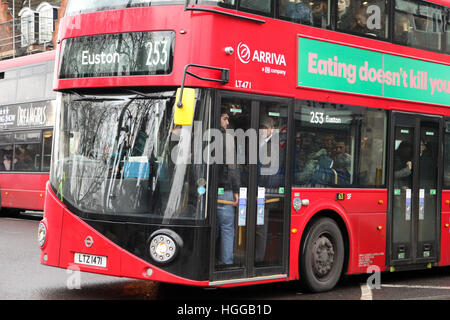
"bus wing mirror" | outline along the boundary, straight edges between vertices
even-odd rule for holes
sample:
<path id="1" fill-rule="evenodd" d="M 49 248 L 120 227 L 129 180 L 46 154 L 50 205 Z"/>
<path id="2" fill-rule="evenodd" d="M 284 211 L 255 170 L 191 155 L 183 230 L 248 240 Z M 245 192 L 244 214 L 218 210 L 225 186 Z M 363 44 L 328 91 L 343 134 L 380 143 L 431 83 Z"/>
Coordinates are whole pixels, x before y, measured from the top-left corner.
<path id="1" fill-rule="evenodd" d="M 175 125 L 192 125 L 194 113 L 195 105 L 195 89 L 189 88 L 182 88 L 184 89 L 179 88 L 177 91 L 175 103 L 174 122 Z M 179 103 L 180 99 L 180 94 L 182 94 L 181 103 Z"/>

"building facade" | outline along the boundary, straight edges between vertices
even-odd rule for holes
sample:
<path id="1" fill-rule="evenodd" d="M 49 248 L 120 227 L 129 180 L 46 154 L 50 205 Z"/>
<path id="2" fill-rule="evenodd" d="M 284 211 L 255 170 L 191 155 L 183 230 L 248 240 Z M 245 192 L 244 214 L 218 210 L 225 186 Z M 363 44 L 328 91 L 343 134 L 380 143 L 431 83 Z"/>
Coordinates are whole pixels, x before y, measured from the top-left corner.
<path id="1" fill-rule="evenodd" d="M 30 54 L 52 50 L 56 47 L 56 42 L 59 20 L 64 14 L 68 0 L 49 1 L 33 0 L 1 0 L 0 7 L 0 60 L 14 58 Z"/>

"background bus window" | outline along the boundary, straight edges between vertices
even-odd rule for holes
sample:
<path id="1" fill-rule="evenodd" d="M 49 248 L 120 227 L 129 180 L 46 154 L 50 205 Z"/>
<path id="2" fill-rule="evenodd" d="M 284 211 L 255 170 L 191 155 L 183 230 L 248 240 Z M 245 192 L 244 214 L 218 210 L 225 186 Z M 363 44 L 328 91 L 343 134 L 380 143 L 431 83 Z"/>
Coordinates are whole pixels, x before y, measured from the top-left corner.
<path id="1" fill-rule="evenodd" d="M 395 0 L 395 18 L 394 41 L 400 44 L 405 44 L 421 48 L 438 51 L 442 50 L 442 43 L 443 21 L 444 13 L 442 8 L 432 4 L 409 0 Z"/>
<path id="2" fill-rule="evenodd" d="M 32 132 L 20 132 L 14 134 L 14 138 L 15 146 L 14 144 L 13 165 L 13 171 L 39 171 L 41 162 L 41 131 L 34 131 Z"/>
<path id="3" fill-rule="evenodd" d="M 446 128 L 445 133 L 446 131 L 444 142 L 444 183 L 443 183 L 445 188 L 450 189 L 450 120 L 446 120 Z"/>
<path id="4" fill-rule="evenodd" d="M 50 170 L 51 157 L 51 153 L 53 136 L 53 130 L 43 131 L 43 153 L 42 171 L 46 171 L 46 172 Z"/>
<path id="5" fill-rule="evenodd" d="M 295 111 L 295 136 L 294 185 L 304 187 L 326 187 L 347 186 L 380 187 L 385 184 L 385 171 L 386 113 L 382 111 L 340 105 L 328 104 L 310 101 L 304 101 Z"/>
<path id="6" fill-rule="evenodd" d="M 341 31 L 385 39 L 387 38 L 388 28 L 387 29 L 388 21 L 388 14 L 386 0 L 371 0 L 367 1 L 355 0 L 337 0 L 337 29 Z"/>
<path id="7" fill-rule="evenodd" d="M 280 18 L 302 24 L 311 25 L 322 28 L 327 28 L 330 24 L 330 11 L 331 5 L 329 0 L 317 0 L 313 1 L 301 0 L 280 0 L 278 3 L 278 15 Z"/>
<path id="8" fill-rule="evenodd" d="M 12 136 L 11 132 L 6 134 L 0 134 L 0 154 L 1 160 L 0 167 L 0 171 L 11 171 L 12 169 L 12 157 L 13 149 L 12 140 Z"/>

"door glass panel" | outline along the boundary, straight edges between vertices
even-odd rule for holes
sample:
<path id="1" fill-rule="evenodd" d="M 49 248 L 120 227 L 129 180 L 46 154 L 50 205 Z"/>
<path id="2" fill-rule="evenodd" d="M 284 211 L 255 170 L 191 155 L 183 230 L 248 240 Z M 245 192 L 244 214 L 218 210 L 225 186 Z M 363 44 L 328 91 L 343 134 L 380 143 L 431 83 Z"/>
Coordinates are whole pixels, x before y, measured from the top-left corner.
<path id="1" fill-rule="evenodd" d="M 436 227 L 437 201 L 438 194 L 437 189 L 437 168 L 438 144 L 439 142 L 437 125 L 433 126 L 429 124 L 423 124 L 421 130 L 421 134 L 419 162 L 419 201 L 418 224 L 418 251 L 417 258 L 427 258 L 436 255 L 435 248 Z"/>
<path id="2" fill-rule="evenodd" d="M 393 260 L 399 260 L 411 258 L 411 247 L 410 249 L 411 234 L 412 200 L 413 154 L 414 128 L 397 126 L 395 130 L 394 161 L 394 181 L 393 204 Z"/>
<path id="3" fill-rule="evenodd" d="M 251 122 L 250 108 L 251 100 L 232 98 L 224 98 L 222 102 L 219 122 L 220 130 L 213 143 L 215 148 L 213 159 L 218 166 L 218 193 L 216 232 L 216 254 L 215 265 L 217 270 L 243 267 L 246 260 L 247 244 L 246 237 L 247 233 L 248 207 L 249 165 L 251 161 L 251 151 L 248 147 L 257 143 L 256 133 L 250 130 Z"/>
<path id="4" fill-rule="evenodd" d="M 443 180 L 444 188 L 446 189 L 450 189 L 450 120 L 445 121 L 445 126 L 444 147 L 444 160 L 443 171 L 444 175 Z M 450 42 L 449 44 L 449 53 L 450 51 Z M 449 30 L 449 38 L 450 36 L 450 29 Z M 450 28 L 450 24 L 449 27 Z"/>
<path id="5" fill-rule="evenodd" d="M 257 203 L 255 241 L 255 267 L 281 265 L 282 261 L 283 246 L 283 216 L 285 189 L 285 170 L 287 139 L 287 107 L 278 103 L 270 102 L 261 102 L 259 122 L 259 138 L 257 192 Z"/>

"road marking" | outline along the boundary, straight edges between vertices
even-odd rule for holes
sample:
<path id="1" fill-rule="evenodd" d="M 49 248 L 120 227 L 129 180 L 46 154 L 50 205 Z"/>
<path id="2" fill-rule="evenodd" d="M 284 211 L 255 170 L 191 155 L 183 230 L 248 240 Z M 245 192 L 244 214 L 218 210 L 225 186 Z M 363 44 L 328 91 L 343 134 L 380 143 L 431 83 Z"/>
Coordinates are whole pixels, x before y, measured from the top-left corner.
<path id="1" fill-rule="evenodd" d="M 418 285 L 403 285 L 387 284 L 383 284 L 380 286 L 384 287 L 397 288 L 402 288 L 421 289 L 435 289 L 446 290 L 450 290 L 450 286 L 436 286 Z"/>
<path id="2" fill-rule="evenodd" d="M 361 292 L 362 292 L 360 300 L 373 300 L 372 294 L 372 290 L 370 288 L 367 284 L 361 284 Z"/>

